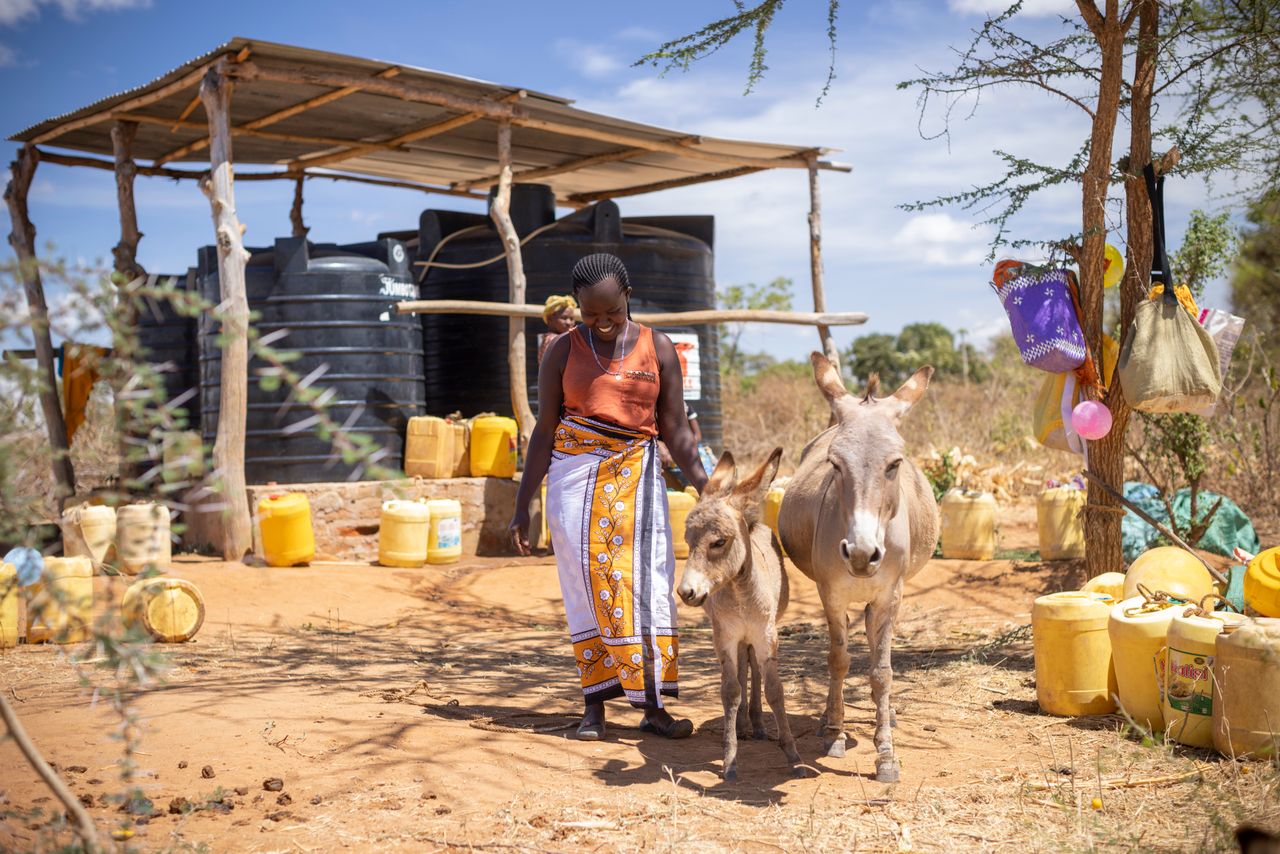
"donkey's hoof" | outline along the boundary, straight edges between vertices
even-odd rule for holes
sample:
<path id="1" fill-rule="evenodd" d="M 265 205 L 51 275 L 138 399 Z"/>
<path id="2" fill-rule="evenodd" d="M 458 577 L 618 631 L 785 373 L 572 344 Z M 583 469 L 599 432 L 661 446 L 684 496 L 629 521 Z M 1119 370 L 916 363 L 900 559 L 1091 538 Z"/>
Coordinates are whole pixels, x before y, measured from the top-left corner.
<path id="1" fill-rule="evenodd" d="M 843 758 L 846 753 L 846 740 L 843 734 L 838 737 L 828 742 L 824 742 L 825 751 L 827 756 L 831 758 Z"/>
<path id="2" fill-rule="evenodd" d="M 738 778 L 738 772 L 735 764 L 726 768 L 721 776 L 725 782 L 735 782 Z"/>
<path id="3" fill-rule="evenodd" d="M 753 729 L 752 737 L 757 740 L 768 740 L 769 738 L 767 730 L 763 726 Z"/>
<path id="4" fill-rule="evenodd" d="M 900 767 L 898 762 L 894 759 L 890 759 L 881 762 L 877 762 L 875 778 L 877 782 L 886 783 L 895 783 L 899 781 L 900 773 Z"/>
<path id="5" fill-rule="evenodd" d="M 806 766 L 799 764 L 793 764 L 791 768 L 791 777 L 798 779 L 816 776 L 815 772 Z"/>

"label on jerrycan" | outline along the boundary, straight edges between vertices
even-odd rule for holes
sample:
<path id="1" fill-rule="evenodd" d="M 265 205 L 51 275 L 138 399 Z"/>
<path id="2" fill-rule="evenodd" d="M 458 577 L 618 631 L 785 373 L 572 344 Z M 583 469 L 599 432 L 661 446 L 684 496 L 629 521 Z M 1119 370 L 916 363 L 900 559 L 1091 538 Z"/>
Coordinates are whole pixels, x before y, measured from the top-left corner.
<path id="1" fill-rule="evenodd" d="M 1169 648 L 1168 653 L 1168 670 L 1165 675 L 1169 706 L 1185 713 L 1207 716 L 1212 715 L 1212 693 L 1211 672 L 1213 657 Z"/>
<path id="2" fill-rule="evenodd" d="M 437 529 L 437 547 L 443 550 L 458 547 L 461 541 L 461 521 L 457 518 L 450 518 L 440 519 Z"/>

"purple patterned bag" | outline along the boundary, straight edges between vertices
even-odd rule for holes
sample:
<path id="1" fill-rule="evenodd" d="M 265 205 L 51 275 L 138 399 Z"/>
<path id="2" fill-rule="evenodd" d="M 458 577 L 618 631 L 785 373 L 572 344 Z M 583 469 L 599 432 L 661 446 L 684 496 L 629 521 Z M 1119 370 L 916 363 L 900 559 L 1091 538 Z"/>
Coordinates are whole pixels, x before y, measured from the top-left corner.
<path id="1" fill-rule="evenodd" d="M 992 285 L 1010 320 L 1013 335 L 1025 364 L 1053 373 L 1073 372 L 1085 362 L 1087 351 L 1072 295 L 1075 274 L 1066 269 L 1040 268 L 1014 261 L 1004 261 L 997 265 Z"/>

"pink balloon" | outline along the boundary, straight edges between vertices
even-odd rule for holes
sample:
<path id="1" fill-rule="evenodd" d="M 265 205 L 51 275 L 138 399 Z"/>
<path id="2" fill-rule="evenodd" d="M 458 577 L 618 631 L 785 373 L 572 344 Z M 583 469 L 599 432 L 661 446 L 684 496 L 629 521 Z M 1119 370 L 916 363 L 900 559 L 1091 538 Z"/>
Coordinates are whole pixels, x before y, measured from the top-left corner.
<path id="1" fill-rule="evenodd" d="M 1072 422 L 1075 432 L 1085 439 L 1092 441 L 1100 439 L 1108 434 L 1112 426 L 1112 415 L 1105 405 L 1097 401 L 1085 400 L 1076 405 L 1072 413 Z"/>

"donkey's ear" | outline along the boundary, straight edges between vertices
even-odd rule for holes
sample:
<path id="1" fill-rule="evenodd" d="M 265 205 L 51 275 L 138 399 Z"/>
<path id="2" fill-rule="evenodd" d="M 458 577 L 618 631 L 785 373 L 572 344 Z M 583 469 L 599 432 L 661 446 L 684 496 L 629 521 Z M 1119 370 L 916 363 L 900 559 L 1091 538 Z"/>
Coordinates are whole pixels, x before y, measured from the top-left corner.
<path id="1" fill-rule="evenodd" d="M 721 456 L 708 481 L 702 493 L 705 496 L 727 493 L 733 489 L 736 482 L 736 466 L 732 454 L 726 450 Z"/>
<path id="2" fill-rule="evenodd" d="M 880 401 L 887 406 L 895 420 L 900 418 L 924 396 L 935 369 L 931 366 L 924 366 L 919 369 L 891 396 Z"/>
<path id="3" fill-rule="evenodd" d="M 818 352 L 813 352 L 810 357 L 817 386 L 826 399 L 834 406 L 837 401 L 850 396 L 835 365 L 823 354 Z"/>
<path id="4" fill-rule="evenodd" d="M 770 486 L 777 472 L 783 451 L 782 447 L 777 447 L 766 461 L 750 475 L 738 483 L 733 490 L 734 496 L 745 498 L 758 502 L 758 494 Z"/>

